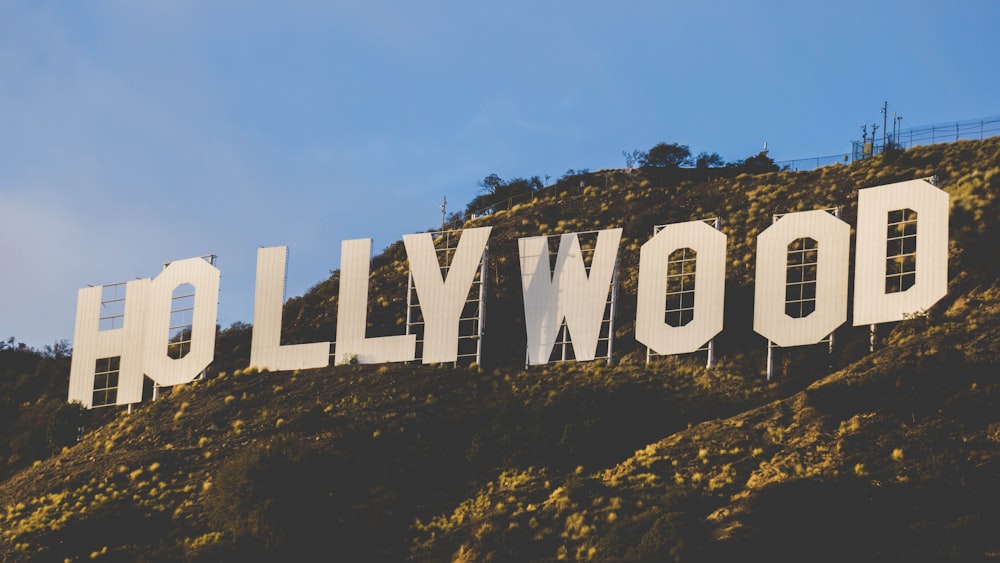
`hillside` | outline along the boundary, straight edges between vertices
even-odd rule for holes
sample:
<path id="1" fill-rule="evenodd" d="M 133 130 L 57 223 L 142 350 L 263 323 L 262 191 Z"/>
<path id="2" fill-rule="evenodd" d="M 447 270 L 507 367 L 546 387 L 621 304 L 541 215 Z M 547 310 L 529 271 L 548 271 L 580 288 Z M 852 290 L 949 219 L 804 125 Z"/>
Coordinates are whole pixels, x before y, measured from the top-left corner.
<path id="1" fill-rule="evenodd" d="M 292 373 L 261 373 L 248 367 L 249 329 L 242 325 L 223 330 L 210 376 L 127 413 L 97 412 L 81 442 L 0 482 L 0 552 L 5 560 L 221 561 L 319 559 L 354 561 L 541 561 L 569 559 L 612 561 L 723 561 L 764 556 L 782 561 L 989 561 L 1000 557 L 1000 266 L 992 256 L 999 242 L 1000 138 L 920 147 L 814 171 L 737 175 L 614 170 L 587 174 L 540 198 L 466 223 L 465 227 L 492 225 L 484 366 L 346 365 Z M 764 377 L 765 340 L 752 332 L 754 240 L 778 212 L 843 206 L 843 219 L 854 226 L 858 189 L 933 175 L 952 198 L 948 295 L 925 316 L 880 327 L 880 347 L 869 354 L 867 329 L 840 328 L 832 357 L 822 345 L 780 351 L 778 377 L 770 384 Z M 569 363 L 524 369 L 524 332 L 516 249 L 518 237 L 581 231 L 623 226 L 614 362 Z M 719 215 L 728 240 L 725 330 L 717 340 L 718 365 L 707 371 L 702 353 L 644 363 L 645 351 L 633 338 L 639 246 L 651 236 L 653 226 Z M 373 260 L 369 335 L 399 333 L 405 305 L 406 269 L 401 242 Z M 284 342 L 330 340 L 335 332 L 337 274 L 286 305 Z"/>

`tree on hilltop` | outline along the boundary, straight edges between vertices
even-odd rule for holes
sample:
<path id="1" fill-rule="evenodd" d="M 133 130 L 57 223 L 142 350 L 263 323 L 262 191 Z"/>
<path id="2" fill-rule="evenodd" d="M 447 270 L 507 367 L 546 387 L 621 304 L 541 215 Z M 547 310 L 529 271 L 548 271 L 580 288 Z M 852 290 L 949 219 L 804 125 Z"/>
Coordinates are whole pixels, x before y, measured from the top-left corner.
<path id="1" fill-rule="evenodd" d="M 704 151 L 699 153 L 695 160 L 695 168 L 699 169 L 716 168 L 724 166 L 725 162 L 719 154 L 714 152 L 710 154 Z"/>
<path id="2" fill-rule="evenodd" d="M 736 164 L 741 171 L 753 174 L 772 172 L 779 172 L 781 167 L 777 165 L 773 159 L 768 156 L 766 151 L 762 151 L 756 155 L 749 157 L 742 161 Z"/>
<path id="3" fill-rule="evenodd" d="M 678 168 L 682 166 L 690 166 L 692 163 L 690 148 L 686 145 L 681 145 L 677 143 L 660 143 L 652 147 L 646 154 L 642 166 L 664 168 Z"/>
<path id="4" fill-rule="evenodd" d="M 493 172 L 479 182 L 481 194 L 473 199 L 466 208 L 466 216 L 475 213 L 490 212 L 501 209 L 508 208 L 513 204 L 529 198 L 531 194 L 543 188 L 542 180 L 536 175 L 529 179 L 517 178 L 510 180 L 504 180 Z"/>
<path id="5" fill-rule="evenodd" d="M 636 150 L 630 152 L 626 151 L 622 151 L 622 155 L 625 157 L 626 165 L 629 170 L 633 169 L 637 165 L 641 166 L 646 160 L 647 156 L 647 152 Z"/>

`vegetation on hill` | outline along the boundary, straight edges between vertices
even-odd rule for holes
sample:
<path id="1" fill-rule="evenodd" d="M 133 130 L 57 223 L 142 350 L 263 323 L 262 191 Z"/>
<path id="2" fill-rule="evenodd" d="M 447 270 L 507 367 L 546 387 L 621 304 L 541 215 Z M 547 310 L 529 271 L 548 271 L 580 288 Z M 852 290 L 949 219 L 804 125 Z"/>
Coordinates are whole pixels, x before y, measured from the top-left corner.
<path id="1" fill-rule="evenodd" d="M 492 225 L 484 366 L 346 365 L 292 373 L 261 373 L 247 366 L 250 326 L 238 324 L 220 332 L 216 361 L 205 380 L 177 388 L 130 414 L 104 409 L 109 422 L 87 431 L 80 442 L 0 481 L 0 553 L 5 560 L 237 561 L 306 558 L 393 561 L 545 561 L 572 559 L 611 561 L 721 561 L 759 557 L 787 561 L 977 561 L 1000 557 L 1000 265 L 992 258 L 1000 238 L 1000 138 L 892 151 L 865 161 L 804 172 L 751 172 L 728 169 L 656 167 L 582 174 L 463 226 Z M 948 293 L 928 314 L 882 328 L 882 346 L 869 354 L 866 330 L 841 327 L 832 357 L 822 345 L 780 351 L 779 377 L 769 384 L 764 377 L 765 341 L 751 330 L 755 239 L 776 213 L 841 206 L 843 219 L 854 226 L 858 189 L 932 175 L 952 197 Z M 615 362 L 568 363 L 524 369 L 524 332 L 516 249 L 517 237 L 583 231 L 622 226 Z M 645 363 L 645 351 L 633 338 L 638 251 L 657 225 L 719 215 L 729 240 L 725 330 L 715 341 L 719 363 L 709 371 L 699 353 Z M 406 255 L 398 242 L 372 261 L 369 335 L 400 333 L 406 300 Z M 338 273 L 286 304 L 284 342 L 328 341 L 335 332 Z"/>
<path id="2" fill-rule="evenodd" d="M 79 406 L 66 404 L 70 357 L 68 344 L 64 341 L 45 346 L 40 350 L 31 348 L 12 337 L 0 343 L 0 481 L 13 473 L 49 456 L 67 446 L 75 444 L 81 429 L 97 427 L 111 418 L 113 413 L 100 411 L 85 413 Z"/>

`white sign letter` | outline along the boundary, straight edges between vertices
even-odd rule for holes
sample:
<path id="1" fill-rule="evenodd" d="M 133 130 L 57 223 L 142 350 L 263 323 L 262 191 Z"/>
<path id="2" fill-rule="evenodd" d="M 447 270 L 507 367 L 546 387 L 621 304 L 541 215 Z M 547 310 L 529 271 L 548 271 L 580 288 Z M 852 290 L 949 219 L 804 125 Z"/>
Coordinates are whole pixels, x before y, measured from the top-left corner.
<path id="1" fill-rule="evenodd" d="M 144 353 L 144 372 L 154 381 L 162 386 L 170 386 L 187 383 L 195 379 L 214 359 L 220 276 L 219 270 L 200 257 L 171 262 L 150 284 L 147 308 Z M 191 311 L 190 348 L 181 358 L 171 358 L 168 354 L 168 346 L 171 335 L 171 312 L 174 289 L 183 284 L 194 285 L 193 307 Z"/>
<path id="2" fill-rule="evenodd" d="M 640 256 L 635 336 L 637 341 L 647 346 L 658 354 L 665 355 L 695 352 L 723 329 L 726 249 L 727 236 L 700 220 L 666 226 L 640 248 Z M 664 321 L 667 301 L 668 260 L 672 252 L 686 248 L 695 251 L 693 318 L 681 326 L 672 326 Z"/>
<path id="3" fill-rule="evenodd" d="M 754 317 L 754 330 L 782 347 L 812 344 L 820 341 L 846 321 L 850 233 L 850 225 L 821 210 L 786 214 L 758 236 Z"/>
<path id="4" fill-rule="evenodd" d="M 444 279 L 432 238 L 430 233 L 404 235 L 403 239 L 421 310 L 425 322 L 423 341 L 422 364 L 457 361 L 458 347 L 459 321 L 473 281 L 487 243 L 492 226 L 463 230 L 459 242 Z"/>
<path id="5" fill-rule="evenodd" d="M 280 338 L 284 298 L 287 257 L 287 247 L 258 248 L 257 261 L 254 312 L 250 365 L 271 370 L 287 370 L 320 368 L 329 365 L 330 343 L 325 342 L 280 346 Z"/>
<path id="6" fill-rule="evenodd" d="M 120 284 L 79 289 L 71 365 L 68 401 L 78 401 L 88 408 L 112 404 L 123 405 L 141 402 L 143 383 L 143 338 L 145 327 L 144 315 L 147 295 L 151 280 L 142 279 Z M 95 374 L 99 374 L 100 382 L 95 387 Z M 101 295 L 106 291 L 110 292 L 106 301 Z M 108 326 L 102 327 L 102 318 Z"/>
<path id="7" fill-rule="evenodd" d="M 930 308 L 947 293 L 947 276 L 949 195 L 922 179 L 902 182 L 860 190 L 859 197 L 854 290 L 854 326 L 903 320 L 905 316 Z"/>
<path id="8" fill-rule="evenodd" d="M 371 238 L 342 241 L 339 298 L 337 318 L 336 355 L 339 362 L 345 363 L 355 359 L 360 363 L 373 363 L 410 361 L 415 358 L 416 335 L 401 335 L 372 338 L 366 338 L 368 287 L 371 253 Z"/>
<path id="9" fill-rule="evenodd" d="M 548 244 L 547 237 L 519 238 L 519 247 L 527 338 L 528 364 L 535 365 L 546 364 L 564 318 L 572 339 L 574 353 L 577 360 L 586 361 L 595 359 L 599 335 L 615 265 L 622 228 L 603 230 L 599 232 L 589 275 L 586 270 L 577 234 L 562 234 L 554 272 L 550 273 Z"/>

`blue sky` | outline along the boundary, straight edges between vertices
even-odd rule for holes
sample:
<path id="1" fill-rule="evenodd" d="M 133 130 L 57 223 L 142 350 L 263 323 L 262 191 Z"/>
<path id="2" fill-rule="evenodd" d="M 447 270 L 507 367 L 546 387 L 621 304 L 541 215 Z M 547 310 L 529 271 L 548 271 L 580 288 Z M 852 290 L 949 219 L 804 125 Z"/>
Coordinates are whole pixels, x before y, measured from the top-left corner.
<path id="1" fill-rule="evenodd" d="M 166 261 L 215 253 L 222 273 L 219 324 L 251 320 L 257 246 L 289 246 L 288 296 L 300 295 L 339 266 L 340 240 L 373 237 L 375 253 L 407 234 L 439 226 L 441 197 L 448 196 L 449 212 L 465 207 L 484 176 L 557 178 L 569 169 L 624 168 L 623 150 L 645 149 L 659 142 L 678 142 L 734 160 L 758 153 L 765 142 L 776 160 L 847 153 L 862 123 L 880 122 L 882 101 L 903 117 L 902 128 L 1000 114 L 1000 79 L 995 64 L 1000 48 L 1000 4 L 993 0 L 953 2 L 717 2 L 707 1 L 609 2 L 256 2 L 155 0 L 74 2 L 0 1 L 0 338 L 12 336 L 35 347 L 72 337 L 77 289 L 156 275 Z"/>

